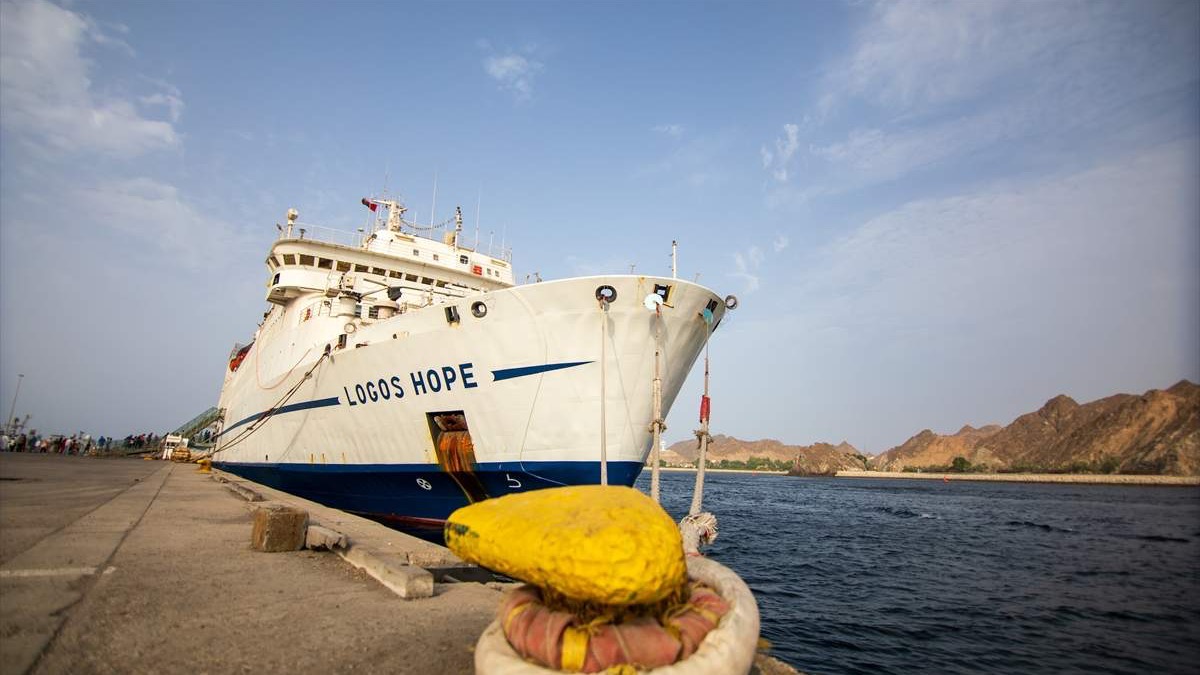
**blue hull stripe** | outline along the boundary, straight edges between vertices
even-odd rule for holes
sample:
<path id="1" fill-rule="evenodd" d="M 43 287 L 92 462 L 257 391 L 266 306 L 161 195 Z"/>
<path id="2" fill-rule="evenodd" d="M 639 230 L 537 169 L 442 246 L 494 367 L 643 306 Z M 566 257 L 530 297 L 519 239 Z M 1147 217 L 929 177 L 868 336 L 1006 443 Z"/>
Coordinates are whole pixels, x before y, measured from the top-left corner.
<path id="1" fill-rule="evenodd" d="M 282 406 L 276 409 L 272 412 L 270 409 L 247 417 L 228 427 L 221 432 L 218 437 L 225 434 L 234 429 L 250 422 L 255 421 L 268 415 L 275 415 L 323 407 L 338 405 L 340 401 L 338 397 L 332 397 L 328 398 L 313 400 Z"/>
<path id="2" fill-rule="evenodd" d="M 378 517 L 444 520 L 455 510 L 470 503 L 455 477 L 435 464 L 359 464 L 247 463 L 214 462 L 214 466 L 256 482 L 341 510 Z M 472 473 L 490 497 L 556 486 L 599 483 L 599 462 L 510 462 L 477 464 Z M 609 484 L 632 486 L 643 468 L 641 462 L 608 462 Z"/>
<path id="3" fill-rule="evenodd" d="M 276 409 L 263 411 L 249 416 L 229 426 L 215 437 L 219 437 L 245 424 L 256 421 L 264 417 L 317 408 L 338 405 L 340 401 L 338 397 L 331 397 L 282 406 Z M 494 381 L 499 381 L 588 364 L 591 361 L 581 361 L 512 368 L 492 371 Z"/>
<path id="4" fill-rule="evenodd" d="M 591 363 L 591 361 L 582 361 L 578 362 L 570 362 L 521 367 L 497 370 L 492 371 L 494 381 L 499 381 L 568 368 Z"/>

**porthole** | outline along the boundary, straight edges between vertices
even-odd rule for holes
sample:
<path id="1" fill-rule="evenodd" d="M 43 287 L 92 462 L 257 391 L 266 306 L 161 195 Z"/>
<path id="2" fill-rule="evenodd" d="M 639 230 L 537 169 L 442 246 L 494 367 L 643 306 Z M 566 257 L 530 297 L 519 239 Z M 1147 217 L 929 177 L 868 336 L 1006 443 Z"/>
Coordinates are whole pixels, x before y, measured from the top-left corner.
<path id="1" fill-rule="evenodd" d="M 477 318 L 482 318 L 487 315 L 488 309 L 485 303 L 481 301 L 476 301 L 471 306 L 471 313 Z"/>
<path id="2" fill-rule="evenodd" d="M 608 285 L 604 285 L 597 288 L 595 294 L 596 299 L 600 301 L 610 303 L 614 302 L 617 296 L 616 289 Z"/>

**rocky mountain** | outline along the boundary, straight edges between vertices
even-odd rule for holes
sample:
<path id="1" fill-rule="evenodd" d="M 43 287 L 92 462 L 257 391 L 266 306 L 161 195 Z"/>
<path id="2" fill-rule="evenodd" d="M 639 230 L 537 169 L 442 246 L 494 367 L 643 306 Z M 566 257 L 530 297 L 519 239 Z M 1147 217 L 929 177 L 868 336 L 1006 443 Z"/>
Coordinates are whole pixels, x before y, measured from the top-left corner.
<path id="1" fill-rule="evenodd" d="M 844 441 L 836 446 L 826 443 L 817 443 L 808 446 L 788 445 L 773 439 L 746 441 L 723 435 L 714 435 L 708 447 L 708 461 L 710 465 L 718 465 L 722 460 L 745 463 L 754 458 L 786 463 L 794 473 L 803 475 L 826 474 L 842 470 L 864 470 L 867 460 L 855 447 Z M 662 453 L 661 457 L 669 465 L 691 465 L 698 456 L 698 444 L 694 439 L 673 444 Z"/>
<path id="2" fill-rule="evenodd" d="M 980 442 L 1001 431 L 1002 427 L 998 425 L 988 425 L 978 429 L 967 424 L 954 435 L 939 435 L 928 429 L 923 430 L 900 445 L 889 450 L 872 459 L 870 465 L 872 469 L 888 471 L 900 471 L 912 467 L 949 466 L 956 456 L 969 457 L 974 447 Z"/>
<path id="3" fill-rule="evenodd" d="M 1118 394 L 1081 405 L 1064 394 L 1050 399 L 1041 409 L 1021 416 L 1005 427 L 989 426 L 978 429 L 967 426 L 954 435 L 938 435 L 927 429 L 870 461 L 873 469 L 893 471 L 915 468 L 941 469 L 951 465 L 960 456 L 979 470 L 1004 471 L 1090 472 L 1180 475 L 1200 475 L 1200 386 L 1184 380 L 1166 390 L 1151 390 L 1142 395 Z"/>

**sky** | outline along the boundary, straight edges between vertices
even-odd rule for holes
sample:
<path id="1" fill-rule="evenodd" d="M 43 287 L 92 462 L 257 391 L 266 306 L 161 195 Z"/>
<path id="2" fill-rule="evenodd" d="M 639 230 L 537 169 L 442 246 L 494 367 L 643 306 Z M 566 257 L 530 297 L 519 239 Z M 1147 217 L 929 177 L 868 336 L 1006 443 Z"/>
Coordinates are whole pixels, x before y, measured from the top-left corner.
<path id="1" fill-rule="evenodd" d="M 1200 380 L 1200 2 L 1180 1 L 743 2 L 192 2 L 0 0 L 0 402 L 44 433 L 164 433 L 216 403 L 231 346 L 249 340 L 266 307 L 264 257 L 289 207 L 305 222 L 351 231 L 368 221 L 359 199 L 385 191 L 402 196 L 417 220 L 441 222 L 462 205 L 469 235 L 511 247 L 517 278 L 536 273 L 546 279 L 606 273 L 670 274 L 670 241 L 679 241 L 679 275 L 741 300 L 711 340 L 712 432 L 796 444 L 846 441 L 874 455 L 925 429 L 951 434 L 964 425 L 1005 424 L 1061 392 L 1081 401 Z M 667 441 L 691 438 L 702 381 L 698 363 L 668 418 Z"/>

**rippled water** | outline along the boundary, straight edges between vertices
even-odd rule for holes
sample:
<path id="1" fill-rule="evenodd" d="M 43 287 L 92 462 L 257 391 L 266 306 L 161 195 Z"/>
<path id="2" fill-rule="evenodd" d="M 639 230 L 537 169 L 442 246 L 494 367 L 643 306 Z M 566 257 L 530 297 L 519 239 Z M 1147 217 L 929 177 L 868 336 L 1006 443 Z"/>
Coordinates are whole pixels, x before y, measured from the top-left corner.
<path id="1" fill-rule="evenodd" d="M 718 516 L 721 534 L 707 554 L 738 572 L 754 590 L 763 620 L 762 634 L 775 645 L 772 654 L 809 673 L 1200 673 L 1200 488 L 800 478 L 710 473 L 706 477 L 705 508 Z M 690 504 L 694 474 L 666 473 L 663 478 L 664 506 L 678 519 Z M 636 485 L 648 491 L 649 473 L 645 472 Z"/>

